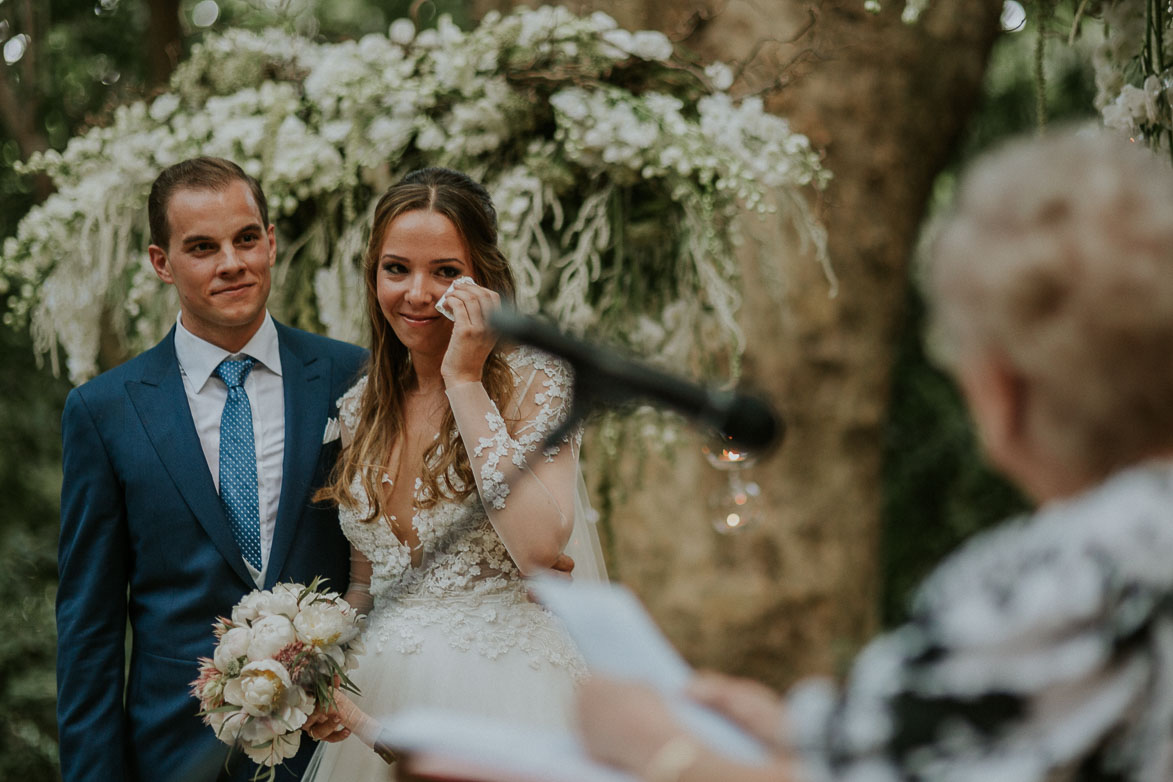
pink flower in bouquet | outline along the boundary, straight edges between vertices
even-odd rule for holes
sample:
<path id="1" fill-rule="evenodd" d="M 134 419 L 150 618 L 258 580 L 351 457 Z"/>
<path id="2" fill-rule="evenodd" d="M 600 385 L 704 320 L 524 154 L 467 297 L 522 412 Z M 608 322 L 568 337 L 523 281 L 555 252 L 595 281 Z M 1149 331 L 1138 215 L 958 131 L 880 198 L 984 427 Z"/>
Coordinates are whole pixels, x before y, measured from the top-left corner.
<path id="1" fill-rule="evenodd" d="M 200 674 L 196 681 L 192 683 L 193 693 L 204 703 L 213 708 L 223 705 L 223 689 L 225 677 L 222 671 L 208 658 L 200 658 Z"/>
<path id="2" fill-rule="evenodd" d="M 274 656 L 274 660 L 282 665 L 288 671 L 293 683 L 302 685 L 309 684 L 307 674 L 313 672 L 313 648 L 300 641 L 296 641 L 283 648 Z"/>

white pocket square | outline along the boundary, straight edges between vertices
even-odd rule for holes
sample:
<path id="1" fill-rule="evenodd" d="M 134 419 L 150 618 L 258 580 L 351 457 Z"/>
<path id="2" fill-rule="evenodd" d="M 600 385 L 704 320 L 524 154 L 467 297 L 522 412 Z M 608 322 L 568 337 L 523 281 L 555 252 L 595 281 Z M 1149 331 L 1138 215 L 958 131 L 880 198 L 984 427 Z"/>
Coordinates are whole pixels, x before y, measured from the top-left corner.
<path id="1" fill-rule="evenodd" d="M 328 418 L 324 432 L 322 442 L 324 444 L 331 442 L 340 438 L 341 434 L 341 428 L 338 418 Z"/>

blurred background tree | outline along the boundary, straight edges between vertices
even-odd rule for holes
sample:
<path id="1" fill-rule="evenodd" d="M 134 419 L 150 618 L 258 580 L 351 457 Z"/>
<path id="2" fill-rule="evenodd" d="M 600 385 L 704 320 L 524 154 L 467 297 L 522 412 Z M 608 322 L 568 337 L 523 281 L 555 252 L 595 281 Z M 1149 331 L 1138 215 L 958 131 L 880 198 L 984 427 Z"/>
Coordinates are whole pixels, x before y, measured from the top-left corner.
<path id="1" fill-rule="evenodd" d="M 959 393 L 953 383 L 929 361 L 924 345 L 925 309 L 913 274 L 909 276 L 907 305 L 901 328 L 884 437 L 884 494 L 883 509 L 881 617 L 886 626 L 904 620 L 912 590 L 941 558 L 975 532 L 1028 506 L 1021 495 L 983 462 Z M 1041 118 L 1048 124 L 1088 120 L 1096 117 L 1092 49 L 1100 30 L 1084 30 L 1084 35 L 1069 43 L 1066 39 L 1074 21 L 1067 9 L 1048 9 L 1042 63 L 1045 79 L 1041 89 L 1035 72 L 1040 43 L 1037 6 L 1024 7 L 1008 3 L 1003 17 L 1007 31 L 996 43 L 986 75 L 981 108 L 975 113 L 950 165 L 937 178 L 928 213 L 947 204 L 951 197 L 958 170 L 970 159 L 1007 137 L 1032 130 Z"/>
<path id="2" fill-rule="evenodd" d="M 12 165 L 39 149 L 60 149 L 85 127 L 103 122 L 112 106 L 158 91 L 175 64 L 206 29 L 281 26 L 328 40 L 386 30 L 391 21 L 414 10 L 421 27 L 448 11 L 464 26 L 474 16 L 467 3 L 392 0 L 10 0 L 0 3 L 0 124 L 0 240 L 12 234 L 20 216 L 49 192 L 50 182 L 16 175 Z M 27 335 L 4 329 L 0 331 L 0 359 L 5 367 L 0 408 L 0 465 L 4 484 L 0 500 L 0 599 L 5 606 L 0 625 L 0 778 L 37 782 L 56 778 L 53 665 L 55 642 L 52 616 L 60 461 L 59 414 L 68 385 L 36 365 Z M 909 590 L 941 556 L 974 531 L 1023 506 L 1020 497 L 982 466 L 955 390 L 926 360 L 920 334 L 924 315 L 910 279 L 884 432 L 883 497 L 882 616 L 887 623 L 901 618 Z M 1037 118 L 1034 7 L 1028 4 L 1025 29 L 999 37 L 987 74 L 982 105 L 934 190 L 934 204 L 948 197 L 957 165 L 1005 135 L 1031 127 Z M 1091 115 L 1094 91 L 1088 51 L 1055 44 L 1046 51 L 1046 114 L 1053 118 Z M 1050 12 L 1055 3 L 1041 0 Z"/>

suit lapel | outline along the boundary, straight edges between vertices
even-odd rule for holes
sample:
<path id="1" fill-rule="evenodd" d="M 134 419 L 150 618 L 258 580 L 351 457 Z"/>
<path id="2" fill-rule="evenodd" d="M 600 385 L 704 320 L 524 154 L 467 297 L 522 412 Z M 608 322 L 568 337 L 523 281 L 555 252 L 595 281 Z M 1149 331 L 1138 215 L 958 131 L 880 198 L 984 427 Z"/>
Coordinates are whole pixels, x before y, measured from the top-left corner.
<path id="1" fill-rule="evenodd" d="M 144 356 L 147 360 L 140 381 L 127 381 L 126 389 L 160 461 L 180 494 L 219 552 L 248 586 L 254 585 L 242 558 L 215 488 L 193 421 L 174 349 L 174 328 L 163 341 Z"/>
<path id="2" fill-rule="evenodd" d="M 330 409 L 329 387 L 330 363 L 328 358 L 320 358 L 302 350 L 288 328 L 277 323 L 284 384 L 285 422 L 283 473 L 275 532 L 266 572 L 265 587 L 270 587 L 280 579 L 305 508 L 309 505 L 313 479 L 322 445 L 323 433 Z"/>

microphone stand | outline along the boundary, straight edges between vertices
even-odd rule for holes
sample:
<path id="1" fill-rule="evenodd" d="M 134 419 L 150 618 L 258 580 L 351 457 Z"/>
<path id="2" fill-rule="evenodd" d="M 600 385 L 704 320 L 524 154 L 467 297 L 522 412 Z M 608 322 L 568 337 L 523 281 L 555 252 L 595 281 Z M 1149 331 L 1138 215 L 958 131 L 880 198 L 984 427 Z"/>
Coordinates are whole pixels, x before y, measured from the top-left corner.
<path id="1" fill-rule="evenodd" d="M 761 453 L 776 445 L 784 433 L 785 425 L 767 402 L 756 396 L 706 387 L 633 361 L 610 349 L 594 345 L 572 337 L 538 319 L 523 315 L 510 308 L 502 307 L 490 315 L 490 326 L 508 341 L 532 345 L 567 361 L 574 368 L 573 396 L 568 416 L 545 440 L 547 446 L 556 444 L 597 408 L 614 408 L 638 399 L 659 403 L 719 433 L 726 442 L 740 448 Z"/>

